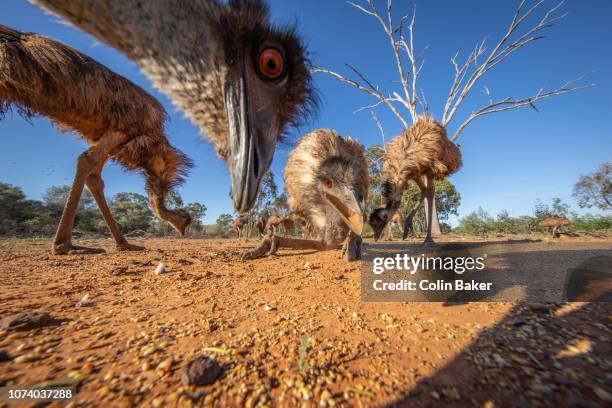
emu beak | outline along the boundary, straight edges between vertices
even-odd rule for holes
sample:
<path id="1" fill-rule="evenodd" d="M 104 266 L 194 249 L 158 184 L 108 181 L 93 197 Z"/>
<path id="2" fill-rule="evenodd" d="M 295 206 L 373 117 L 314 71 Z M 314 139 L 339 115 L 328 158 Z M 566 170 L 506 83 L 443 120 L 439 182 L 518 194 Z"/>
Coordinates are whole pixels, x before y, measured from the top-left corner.
<path id="1" fill-rule="evenodd" d="M 233 203 L 236 211 L 240 213 L 250 210 L 256 199 L 261 180 L 269 167 L 273 157 L 277 137 L 273 132 L 270 120 L 265 109 L 260 109 L 251 99 L 257 99 L 256 95 L 250 99 L 248 81 L 248 75 L 243 61 L 239 75 L 229 78 L 225 90 L 225 105 L 228 121 L 228 126 L 230 154 L 228 161 L 230 171 Z"/>
<path id="2" fill-rule="evenodd" d="M 364 223 L 364 203 L 358 199 L 358 195 L 354 190 L 344 187 L 327 190 L 325 193 L 326 198 L 330 203 L 338 212 L 344 220 L 351 231 L 360 236 L 362 235 Z"/>

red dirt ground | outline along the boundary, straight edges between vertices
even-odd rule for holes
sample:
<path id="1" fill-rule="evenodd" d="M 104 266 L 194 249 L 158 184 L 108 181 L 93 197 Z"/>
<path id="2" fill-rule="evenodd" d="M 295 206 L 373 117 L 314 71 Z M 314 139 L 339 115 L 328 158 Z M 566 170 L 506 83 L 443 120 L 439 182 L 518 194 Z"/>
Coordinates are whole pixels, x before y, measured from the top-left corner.
<path id="1" fill-rule="evenodd" d="M 110 240 L 82 241 L 77 243 L 106 248 L 107 254 L 51 256 L 49 240 L 0 240 L 0 317 L 23 311 L 41 311 L 66 321 L 58 325 L 23 331 L 0 331 L 0 351 L 8 352 L 14 360 L 0 363 L 0 386 L 30 386 L 53 380 L 69 379 L 79 384 L 77 396 L 69 406 L 342 406 L 525 406 L 603 406 L 612 404 L 611 308 L 609 303 L 582 303 L 562 304 L 474 303 L 450 305 L 439 303 L 364 303 L 360 297 L 360 264 L 343 262 L 337 251 L 316 252 L 282 251 L 276 256 L 242 263 L 240 253 L 258 241 L 164 239 L 133 241 L 148 248 L 143 252 L 116 252 Z M 180 366 L 198 352 L 213 356 L 223 368 L 223 374 L 213 385 L 194 387 L 181 385 Z M 167 266 L 168 272 L 158 276 L 152 273 L 160 261 Z M 78 308 L 75 304 L 87 294 L 94 304 Z"/>

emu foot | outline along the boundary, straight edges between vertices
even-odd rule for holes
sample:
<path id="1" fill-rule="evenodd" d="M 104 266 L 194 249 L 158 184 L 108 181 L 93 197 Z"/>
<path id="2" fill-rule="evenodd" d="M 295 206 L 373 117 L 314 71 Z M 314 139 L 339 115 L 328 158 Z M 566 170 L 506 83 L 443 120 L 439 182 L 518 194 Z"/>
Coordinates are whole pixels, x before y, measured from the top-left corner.
<path id="1" fill-rule="evenodd" d="M 54 244 L 52 252 L 56 255 L 75 254 L 98 254 L 107 252 L 101 248 L 92 248 L 73 245 L 70 242 L 65 244 Z"/>
<path id="2" fill-rule="evenodd" d="M 432 238 L 433 237 L 426 237 L 426 238 L 423 243 L 424 246 L 435 246 L 436 244 Z"/>
<path id="3" fill-rule="evenodd" d="M 275 236 L 265 236 L 259 246 L 251 250 L 246 251 L 241 255 L 241 260 L 257 259 L 263 256 L 269 252 L 269 255 L 273 255 L 276 251 L 277 247 L 277 241 Z"/>
<path id="4" fill-rule="evenodd" d="M 347 261 L 353 261 L 361 259 L 361 255 L 362 239 L 361 237 L 351 232 L 345 240 L 341 250 L 341 254 L 343 258 Z"/>
<path id="5" fill-rule="evenodd" d="M 117 242 L 116 247 L 118 251 L 140 251 L 145 250 L 145 247 L 132 244 L 128 243 L 129 242 L 125 242 L 123 243 L 118 243 Z"/>
<path id="6" fill-rule="evenodd" d="M 417 237 L 416 236 L 416 234 L 412 231 L 405 231 L 402 235 L 402 240 L 406 240 L 408 237 L 413 238 Z"/>

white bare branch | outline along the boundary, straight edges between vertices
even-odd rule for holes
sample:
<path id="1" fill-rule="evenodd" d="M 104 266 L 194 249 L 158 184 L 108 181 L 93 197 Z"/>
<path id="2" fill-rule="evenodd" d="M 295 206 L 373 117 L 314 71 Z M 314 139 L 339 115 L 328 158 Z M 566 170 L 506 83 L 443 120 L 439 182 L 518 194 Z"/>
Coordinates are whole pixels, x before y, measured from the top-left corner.
<path id="1" fill-rule="evenodd" d="M 574 87 L 574 84 L 581 81 L 584 77 L 584 75 L 573 80 L 569 81 L 555 89 L 547 91 L 540 89 L 535 95 L 519 99 L 515 99 L 510 97 L 494 102 L 492 101 L 490 90 L 485 87 L 485 92 L 489 99 L 489 104 L 473 112 L 458 128 L 455 132 L 451 140 L 455 141 L 463 129 L 476 118 L 482 116 L 494 113 L 513 109 L 528 108 L 530 107 L 539 112 L 535 105 L 536 101 L 554 96 L 587 88 L 594 86 L 594 84 L 580 85 Z"/>
<path id="2" fill-rule="evenodd" d="M 347 78 L 336 72 L 324 68 L 316 67 L 312 68 L 310 72 L 317 73 L 325 73 L 334 77 L 340 81 L 348 84 L 376 98 L 381 102 L 386 104 L 390 109 L 402 123 L 404 127 L 408 127 L 408 123 L 406 121 L 393 104 L 393 102 L 368 81 L 364 79 L 366 78 L 354 68 L 349 66 L 361 78 L 365 80 L 367 87 L 353 80 Z"/>
<path id="3" fill-rule="evenodd" d="M 474 86 L 486 73 L 522 47 L 543 37 L 539 33 L 565 17 L 567 13 L 557 15 L 556 13 L 564 2 L 563 0 L 545 12 L 543 16 L 533 27 L 526 29 L 523 34 L 517 34 L 527 19 L 538 10 L 545 0 L 540 0 L 525 10 L 526 0 L 521 0 L 506 32 L 499 41 L 480 63 L 478 58 L 486 54 L 485 41 L 480 42 L 468 56 L 463 65 L 457 64 L 458 51 L 451 59 L 455 72 L 454 79 L 444 109 L 442 120 L 442 125 L 447 126 L 454 116 L 464 100 Z M 561 92 L 551 91 L 546 97 L 571 91 L 565 90 Z M 536 95 L 518 101 L 522 101 L 532 98 L 542 99 L 544 97 Z M 460 126 L 461 130 L 466 126 Z"/>
<path id="4" fill-rule="evenodd" d="M 423 65 L 423 60 L 422 56 L 424 51 L 418 54 L 414 51 L 414 27 L 416 15 L 416 7 L 411 16 L 403 16 L 396 27 L 393 17 L 393 0 L 387 0 L 385 16 L 376 8 L 376 0 L 365 0 L 366 4 L 362 5 L 348 0 L 348 4 L 367 15 L 373 17 L 382 28 L 388 39 L 396 65 L 400 83 L 402 88 L 401 92 L 393 92 L 391 96 L 387 97 L 373 84 L 369 81 L 354 67 L 347 65 L 359 78 L 360 82 L 349 79 L 333 71 L 321 68 L 316 68 L 311 71 L 326 73 L 365 92 L 378 99 L 378 103 L 360 108 L 357 111 L 373 108 L 385 103 L 400 120 L 404 126 L 408 127 L 408 122 L 393 104 L 398 103 L 408 111 L 412 122 L 416 121 L 418 117 L 419 96 L 417 90 L 417 83 L 418 75 Z M 404 34 L 404 25 L 408 31 L 408 39 Z M 403 56 L 403 52 L 407 56 L 407 60 Z"/>
<path id="5" fill-rule="evenodd" d="M 380 120 L 377 116 L 374 111 L 371 111 L 372 119 L 373 119 L 381 134 L 382 144 L 383 147 L 386 152 L 386 146 L 385 133 L 382 124 Z"/>

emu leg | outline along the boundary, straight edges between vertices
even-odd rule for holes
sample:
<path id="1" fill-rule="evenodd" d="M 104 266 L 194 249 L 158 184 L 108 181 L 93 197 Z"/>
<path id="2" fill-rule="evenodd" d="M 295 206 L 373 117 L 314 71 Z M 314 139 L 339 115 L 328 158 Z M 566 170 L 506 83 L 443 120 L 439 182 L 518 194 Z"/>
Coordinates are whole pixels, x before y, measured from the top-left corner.
<path id="1" fill-rule="evenodd" d="M 275 235 L 270 235 L 265 237 L 257 248 L 244 252 L 241 258 L 243 260 L 254 259 L 259 258 L 268 253 L 272 256 L 278 248 L 296 249 L 303 249 L 324 250 L 337 248 L 332 246 L 331 247 L 320 241 L 283 237 Z"/>
<path id="2" fill-rule="evenodd" d="M 76 172 L 74 178 L 73 184 L 66 202 L 54 240 L 53 249 L 53 254 L 69 254 L 80 253 L 84 254 L 105 252 L 101 249 L 80 247 L 72 244 L 72 232 L 74 220 L 82 192 L 87 178 L 99 162 L 107 158 L 113 149 L 128 141 L 129 137 L 122 133 L 112 131 L 104 134 L 99 142 L 80 155 L 77 160 Z"/>
<path id="3" fill-rule="evenodd" d="M 411 210 L 404 221 L 402 239 L 404 241 L 407 237 L 409 235 L 413 237 L 415 236 L 415 231 L 413 223 L 413 219 L 423 203 L 423 201 L 425 198 L 425 192 L 421 189 L 421 194 L 419 200 Z"/>
<path id="4" fill-rule="evenodd" d="M 552 230 L 552 237 L 553 239 L 558 237 L 560 236 L 558 232 L 558 228 L 559 228 L 558 226 L 554 226 Z"/>
<path id="5" fill-rule="evenodd" d="M 120 231 L 108 207 L 104 194 L 104 182 L 101 177 L 101 172 L 106 160 L 104 158 L 96 167 L 86 179 L 86 183 L 87 187 L 92 194 L 116 242 L 117 249 L 121 251 L 137 251 L 144 250 L 144 247 L 131 244 L 128 242 Z"/>
<path id="6" fill-rule="evenodd" d="M 362 238 L 351 231 L 345 240 L 343 244 L 341 253 L 343 257 L 347 261 L 352 261 L 361 259 L 361 254 Z"/>
<path id="7" fill-rule="evenodd" d="M 435 189 L 434 178 L 431 176 L 427 176 L 426 200 L 428 204 L 427 207 L 427 235 L 424 243 L 433 243 L 432 234 L 432 228 L 434 207 L 433 202 L 435 198 Z"/>

